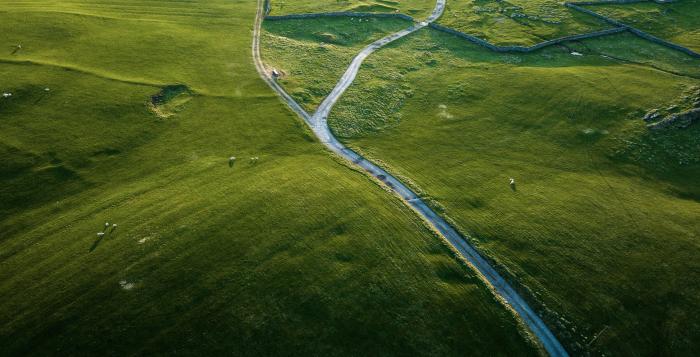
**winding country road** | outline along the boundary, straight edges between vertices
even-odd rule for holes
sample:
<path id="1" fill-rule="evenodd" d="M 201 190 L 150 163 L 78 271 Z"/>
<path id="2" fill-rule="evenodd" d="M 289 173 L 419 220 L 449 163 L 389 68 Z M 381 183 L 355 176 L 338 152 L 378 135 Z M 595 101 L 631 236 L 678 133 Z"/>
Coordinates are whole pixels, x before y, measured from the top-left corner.
<path id="1" fill-rule="evenodd" d="M 284 91 L 265 68 L 260 55 L 260 32 L 265 13 L 263 0 L 258 0 L 258 8 L 254 28 L 254 35 L 252 48 L 255 65 L 261 77 L 311 128 L 320 141 L 332 151 L 355 164 L 385 184 L 425 220 L 436 229 L 453 248 L 480 273 L 496 294 L 500 296 L 517 314 L 551 356 L 569 356 L 561 344 L 542 320 L 529 305 L 501 275 L 457 231 L 431 209 L 412 191 L 397 179 L 382 169 L 340 143 L 332 133 L 327 124 L 328 115 L 336 102 L 353 82 L 362 63 L 371 53 L 392 42 L 410 34 L 426 26 L 440 17 L 444 10 L 446 0 L 437 0 L 436 7 L 426 21 L 412 25 L 408 28 L 385 37 L 365 47 L 353 60 L 339 82 L 313 115 L 309 115 L 295 100 Z"/>

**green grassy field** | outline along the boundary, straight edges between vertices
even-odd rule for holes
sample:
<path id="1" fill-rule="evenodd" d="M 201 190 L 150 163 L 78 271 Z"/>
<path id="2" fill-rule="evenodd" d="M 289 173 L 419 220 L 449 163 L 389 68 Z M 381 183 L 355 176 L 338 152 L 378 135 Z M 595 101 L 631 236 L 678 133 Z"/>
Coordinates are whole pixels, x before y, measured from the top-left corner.
<path id="1" fill-rule="evenodd" d="M 339 18 L 319 18 L 313 19 L 274 21 L 265 21 L 263 35 L 261 42 L 263 59 L 266 65 L 276 69 L 282 74 L 278 81 L 282 84 L 291 96 L 308 111 L 313 111 L 331 91 L 354 57 L 366 45 L 388 34 L 409 27 L 410 23 L 404 20 L 371 18 L 365 19 Z"/>
<path id="2" fill-rule="evenodd" d="M 330 126 L 348 145 L 379 162 L 414 185 L 434 207 L 454 222 L 478 247 L 532 292 L 533 296 L 550 310 L 548 321 L 566 339 L 597 355 L 692 355 L 700 352 L 700 327 L 698 323 L 700 266 L 696 258 L 700 253 L 700 125 L 681 130 L 649 131 L 641 119 L 648 110 L 683 105 L 697 89 L 698 61 L 627 34 L 618 35 L 522 55 L 496 54 L 461 39 L 433 31 L 424 30 L 370 56 L 353 84 L 331 114 Z M 507 185 L 510 177 L 516 180 L 515 191 Z M 569 54 L 573 49 L 584 51 L 583 57 Z"/>
<path id="3" fill-rule="evenodd" d="M 656 36 L 689 48 L 700 53 L 700 0 L 682 0 L 677 2 L 665 4 L 658 4 L 651 2 L 620 5 L 607 4 L 603 5 L 587 6 L 588 9 L 648 32 Z"/>
<path id="4" fill-rule="evenodd" d="M 549 0 L 513 0 L 507 1 L 485 0 L 452 0 L 447 2 L 446 10 L 438 23 L 478 37 L 497 45 L 511 45 L 530 46 L 543 41 L 566 36 L 600 30 L 611 27 L 605 23 L 588 15 L 580 13 L 563 6 L 561 2 Z"/>
<path id="5" fill-rule="evenodd" d="M 256 74 L 250 52 L 255 3 L 251 1 L 168 2 L 123 0 L 68 3 L 57 1 L 10 1 L 0 5 L 0 91 L 14 94 L 0 100 L 0 355 L 96 355 L 154 354 L 447 355 L 532 355 L 537 353 L 513 317 L 494 297 L 408 209 L 372 181 L 331 157 Z M 97 237 L 107 221 L 118 225 Z"/>
<path id="6" fill-rule="evenodd" d="M 305 13 L 332 12 L 337 11 L 371 12 L 384 13 L 402 13 L 414 17 L 418 19 L 427 17 L 435 6 L 435 2 L 431 0 L 377 0 L 373 1 L 369 0 L 270 0 L 271 7 L 271 11 L 270 15 L 279 15 Z"/>
<path id="7" fill-rule="evenodd" d="M 678 51 L 674 51 L 660 46 L 651 46 L 648 41 L 629 33 L 625 32 L 613 36 L 590 39 L 580 42 L 567 43 L 566 46 L 574 51 L 591 56 L 600 56 L 614 63 L 618 61 L 624 63 L 646 66 L 669 73 L 696 79 L 700 79 L 700 67 L 696 59 Z"/>

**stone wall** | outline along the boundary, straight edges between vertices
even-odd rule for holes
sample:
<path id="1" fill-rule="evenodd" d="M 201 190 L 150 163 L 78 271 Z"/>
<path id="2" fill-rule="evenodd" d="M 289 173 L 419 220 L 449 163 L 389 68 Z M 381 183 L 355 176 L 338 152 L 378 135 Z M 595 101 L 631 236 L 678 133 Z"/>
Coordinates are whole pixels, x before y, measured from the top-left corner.
<path id="1" fill-rule="evenodd" d="M 498 51 L 499 49 L 498 47 L 493 45 L 486 41 L 478 38 L 474 36 L 466 34 L 448 27 L 443 26 L 433 22 L 429 24 L 429 28 L 430 27 L 436 30 L 457 36 L 465 39 L 476 44 L 487 48 L 494 51 Z"/>
<path id="2" fill-rule="evenodd" d="M 581 12 L 591 15 L 616 26 L 624 28 L 630 32 L 642 38 L 658 44 L 687 54 L 693 57 L 700 58 L 700 54 L 688 48 L 662 39 L 654 36 L 648 33 L 608 17 L 597 13 L 591 10 L 581 7 L 587 5 L 591 6 L 595 5 L 618 4 L 626 4 L 643 2 L 647 2 L 649 1 L 631 0 L 606 0 L 608 1 L 584 2 L 568 2 L 564 5 L 575 10 Z M 672 0 L 652 0 L 653 2 L 661 4 L 674 2 Z"/>
<path id="3" fill-rule="evenodd" d="M 530 47 L 529 46 L 529 50 L 532 51 L 545 47 L 558 44 L 569 41 L 575 41 L 599 37 L 606 36 L 626 31 L 627 29 L 622 27 L 613 28 L 589 33 L 568 36 L 564 37 L 543 42 Z"/>
<path id="4" fill-rule="evenodd" d="M 476 44 L 496 52 L 506 53 L 511 52 L 528 53 L 550 46 L 569 41 L 573 41 L 604 36 L 622 32 L 628 30 L 625 28 L 615 28 L 594 32 L 563 37 L 561 38 L 545 41 L 529 47 L 517 46 L 497 46 L 477 37 L 440 25 L 432 23 L 428 26 L 436 30 L 454 35 L 465 39 Z"/>
<path id="5" fill-rule="evenodd" d="M 604 0 L 599 1 L 565 2 L 565 6 L 584 13 L 602 20 L 616 27 L 615 28 L 594 32 L 569 36 L 542 42 L 529 47 L 517 46 L 497 46 L 477 37 L 462 32 L 433 22 L 429 24 L 431 28 L 463 38 L 471 42 L 494 51 L 505 53 L 511 52 L 528 53 L 539 49 L 569 41 L 583 40 L 628 31 L 642 38 L 661 45 L 687 54 L 700 59 L 700 54 L 688 48 L 659 38 L 616 20 L 582 7 L 587 6 L 613 4 L 626 4 L 648 2 L 650 1 L 661 4 L 674 2 L 676 0 Z M 397 18 L 412 22 L 416 21 L 412 17 L 404 14 L 396 13 L 337 12 L 322 13 L 293 14 L 285 15 L 266 15 L 265 20 L 273 21 L 280 20 L 332 17 L 352 17 L 365 18 L 369 17 L 380 18 Z M 265 0 L 265 14 L 270 12 L 270 0 Z"/>
<path id="6" fill-rule="evenodd" d="M 568 2 L 564 4 L 565 6 L 580 12 L 582 12 L 602 20 L 611 24 L 615 26 L 622 27 L 629 27 L 623 23 L 608 17 L 604 16 L 593 11 L 580 6 L 585 5 L 597 4 L 594 2 L 587 3 L 585 2 L 570 3 Z M 596 3 L 599 4 L 601 3 Z"/>

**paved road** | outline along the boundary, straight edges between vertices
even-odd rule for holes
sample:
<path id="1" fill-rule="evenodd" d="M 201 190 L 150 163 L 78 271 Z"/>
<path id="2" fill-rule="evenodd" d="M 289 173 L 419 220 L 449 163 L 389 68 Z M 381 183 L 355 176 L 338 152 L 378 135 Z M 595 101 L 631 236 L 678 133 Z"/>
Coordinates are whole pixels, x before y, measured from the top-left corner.
<path id="1" fill-rule="evenodd" d="M 258 0 L 258 11 L 255 22 L 253 48 L 253 54 L 256 66 L 261 76 L 304 121 L 309 125 L 320 140 L 332 151 L 352 162 L 388 186 L 424 219 L 430 223 L 484 278 L 493 289 L 519 316 L 551 356 L 568 356 L 567 352 L 541 319 L 505 279 L 453 228 L 430 208 L 412 191 L 397 179 L 381 168 L 365 159 L 339 142 L 331 132 L 327 124 L 327 118 L 334 104 L 352 83 L 362 63 L 371 53 L 392 42 L 424 27 L 441 16 L 444 9 L 446 0 L 438 0 L 435 9 L 427 20 L 376 41 L 365 48 L 356 56 L 329 96 L 323 101 L 315 113 L 311 116 L 300 107 L 279 85 L 271 76 L 265 68 L 260 57 L 259 41 L 261 24 L 264 16 L 263 0 Z"/>

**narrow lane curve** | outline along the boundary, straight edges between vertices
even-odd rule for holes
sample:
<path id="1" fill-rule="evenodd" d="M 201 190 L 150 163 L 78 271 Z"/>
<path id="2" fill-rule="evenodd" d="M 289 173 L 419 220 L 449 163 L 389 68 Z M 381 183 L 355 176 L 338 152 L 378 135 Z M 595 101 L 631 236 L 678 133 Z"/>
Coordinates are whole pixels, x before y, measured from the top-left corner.
<path id="1" fill-rule="evenodd" d="M 385 37 L 365 47 L 354 59 L 331 93 L 321 104 L 314 114 L 310 115 L 290 96 L 279 85 L 265 68 L 261 58 L 259 45 L 261 25 L 264 18 L 264 0 L 258 0 L 258 9 L 255 21 L 253 45 L 253 55 L 256 67 L 261 76 L 282 98 L 311 128 L 320 141 L 333 152 L 352 162 L 385 184 L 425 220 L 435 228 L 484 278 L 487 283 L 492 286 L 494 292 L 502 298 L 517 314 L 538 340 L 550 356 L 569 356 L 556 337 L 529 305 L 503 277 L 459 233 L 431 209 L 411 190 L 389 173 L 343 145 L 331 132 L 327 123 L 328 115 L 336 102 L 353 82 L 362 63 L 371 53 L 392 42 L 410 34 L 426 26 L 440 17 L 444 10 L 446 0 L 437 0 L 436 7 L 426 21 L 414 24 L 408 28 Z"/>

